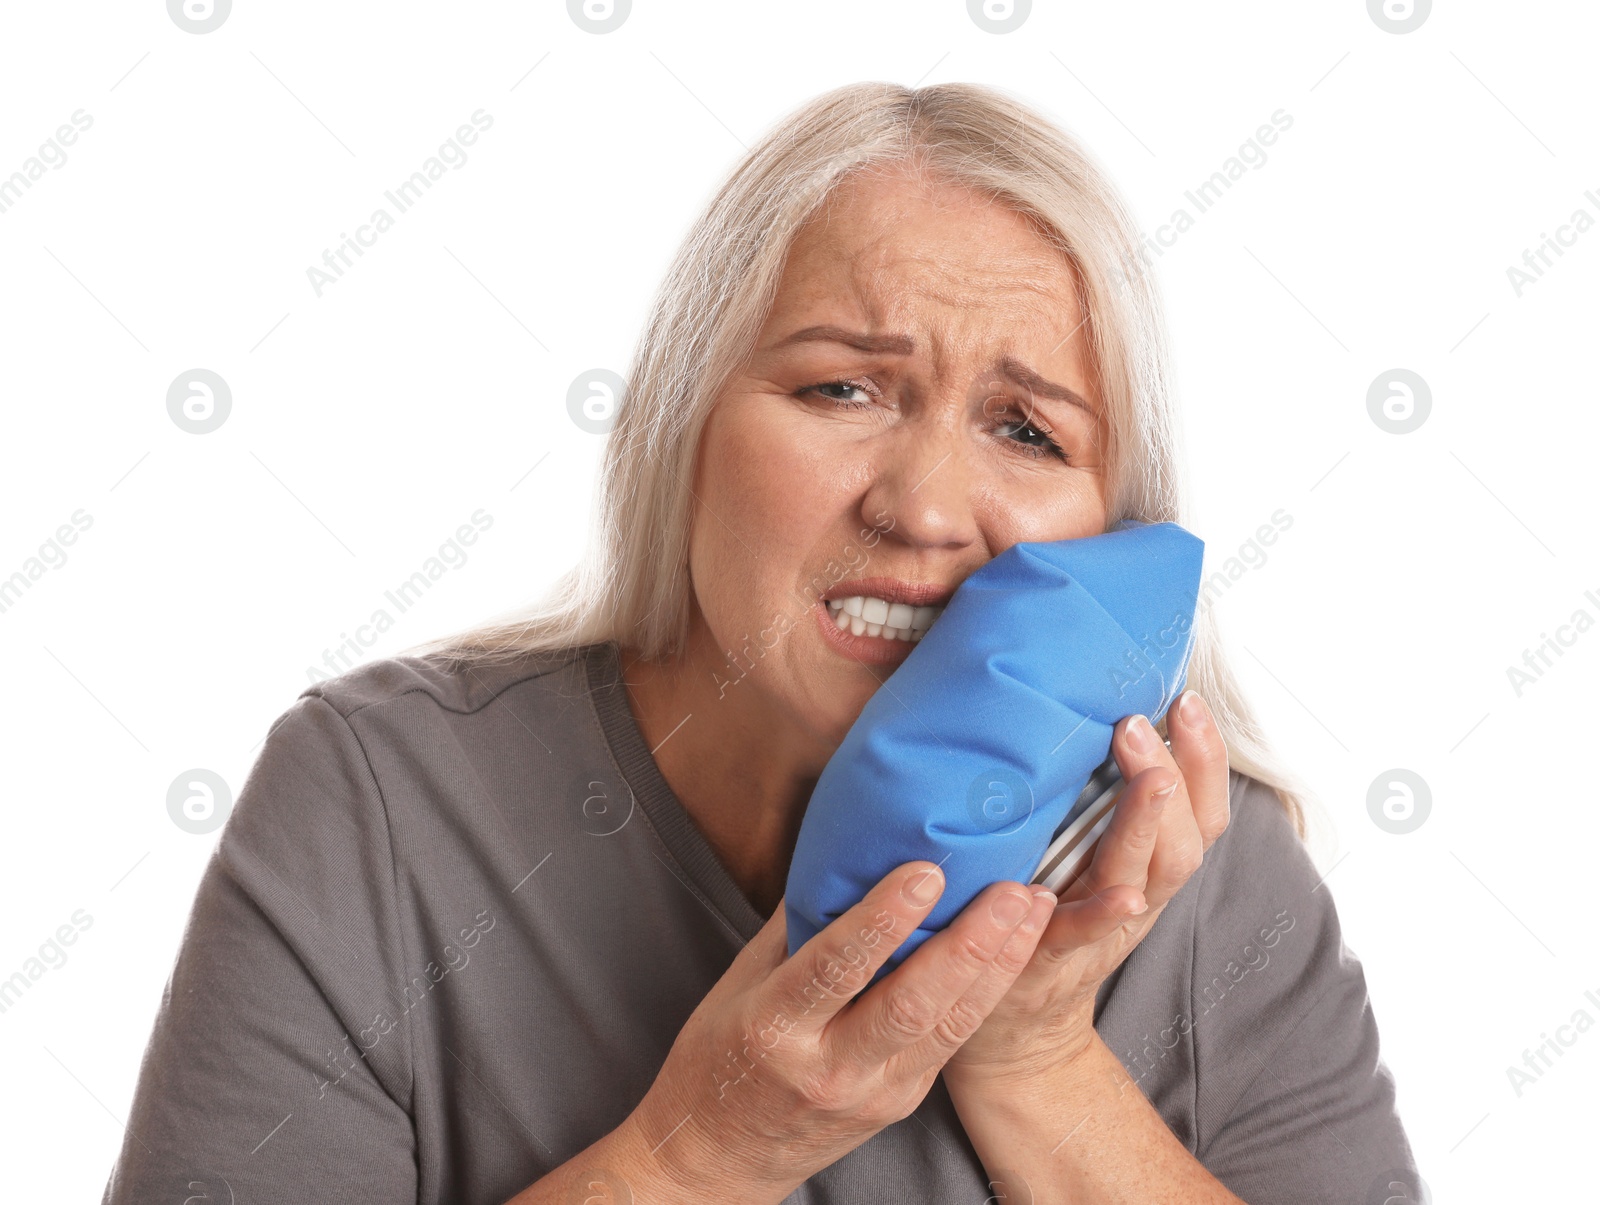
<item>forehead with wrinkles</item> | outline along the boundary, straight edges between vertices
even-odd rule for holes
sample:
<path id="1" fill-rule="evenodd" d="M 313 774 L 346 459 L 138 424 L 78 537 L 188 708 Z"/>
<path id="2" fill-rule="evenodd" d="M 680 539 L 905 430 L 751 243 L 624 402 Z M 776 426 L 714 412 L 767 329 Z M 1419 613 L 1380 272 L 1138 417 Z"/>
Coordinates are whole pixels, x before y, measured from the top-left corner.
<path id="1" fill-rule="evenodd" d="M 935 324 L 947 341 L 962 343 L 981 328 L 992 334 L 996 323 L 1062 321 L 1077 312 L 1076 281 L 1069 261 L 1027 214 L 972 189 L 906 167 L 882 172 L 857 172 L 842 182 L 796 236 L 789 253 L 773 315 L 775 319 L 813 309 L 843 310 L 867 328 Z"/>

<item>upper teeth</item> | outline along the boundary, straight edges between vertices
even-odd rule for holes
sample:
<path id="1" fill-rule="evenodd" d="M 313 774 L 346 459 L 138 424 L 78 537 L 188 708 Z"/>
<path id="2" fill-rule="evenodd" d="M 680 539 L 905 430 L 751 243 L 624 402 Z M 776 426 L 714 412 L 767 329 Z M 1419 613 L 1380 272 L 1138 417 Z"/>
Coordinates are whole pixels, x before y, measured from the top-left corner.
<path id="1" fill-rule="evenodd" d="M 943 611 L 943 607 L 929 606 L 915 607 L 902 603 L 891 603 L 884 599 L 870 596 L 850 596 L 828 600 L 827 605 L 838 627 L 847 628 L 855 635 L 864 635 L 914 642 L 918 642 Z"/>

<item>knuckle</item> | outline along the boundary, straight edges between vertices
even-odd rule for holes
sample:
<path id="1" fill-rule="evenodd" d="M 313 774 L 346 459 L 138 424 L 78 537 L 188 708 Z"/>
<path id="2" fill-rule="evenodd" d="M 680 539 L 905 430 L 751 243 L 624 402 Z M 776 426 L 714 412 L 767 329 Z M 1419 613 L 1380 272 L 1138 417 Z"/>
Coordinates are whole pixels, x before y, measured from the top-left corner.
<path id="1" fill-rule="evenodd" d="M 1207 816 L 1201 825 L 1202 836 L 1207 846 L 1215 842 L 1227 828 L 1231 818 L 1225 804 L 1220 810 Z"/>
<path id="2" fill-rule="evenodd" d="M 1141 773 L 1138 779 L 1138 788 L 1144 795 L 1152 795 L 1171 786 L 1183 788 L 1185 776 L 1175 762 L 1171 764 L 1151 767 Z"/>
<path id="3" fill-rule="evenodd" d="M 1069 945 L 1040 945 L 1036 950 L 1033 957 L 1047 973 L 1046 978 L 1051 978 L 1077 954 L 1077 948 Z"/>
<path id="4" fill-rule="evenodd" d="M 1170 874 L 1184 882 L 1199 869 L 1203 859 L 1203 852 L 1195 842 L 1185 842 L 1172 852 L 1169 862 Z"/>
<path id="5" fill-rule="evenodd" d="M 798 1094 L 809 1110 L 825 1114 L 841 1114 L 851 1111 L 855 1105 L 854 1094 L 838 1073 L 828 1068 L 818 1068 L 803 1078 L 798 1085 Z"/>
<path id="6" fill-rule="evenodd" d="M 903 988 L 888 997 L 883 1006 L 882 1021 L 885 1029 L 896 1038 L 908 1041 L 922 1037 L 936 1020 L 926 1000 L 916 993 Z"/>
<path id="7" fill-rule="evenodd" d="M 976 938 L 968 933 L 952 934 L 955 939 L 952 944 L 952 956 L 967 969 L 980 968 L 988 963 L 992 956 Z"/>
<path id="8" fill-rule="evenodd" d="M 1004 977 L 1015 977 L 1029 964 L 1031 951 L 1024 953 L 1024 948 L 1021 943 L 1013 941 L 1009 943 L 990 961 L 994 971 Z"/>
<path id="9" fill-rule="evenodd" d="M 1219 753 L 1225 751 L 1225 746 L 1218 729 L 1215 723 L 1208 723 L 1196 728 L 1185 725 L 1185 733 L 1191 745 L 1207 760 L 1214 759 Z"/>
<path id="10" fill-rule="evenodd" d="M 890 1115 L 890 1124 L 904 1120 L 912 1115 L 920 1105 L 939 1077 L 941 1068 L 935 1066 L 914 1079 L 912 1090 L 901 1096 L 895 1098 L 893 1109 Z"/>
<path id="11" fill-rule="evenodd" d="M 858 1117 L 876 1131 L 904 1120 L 916 1111 L 940 1070 L 936 1068 L 903 1080 L 897 1077 L 891 1088 L 885 1080 L 885 1085 L 866 1102 Z"/>
<path id="12" fill-rule="evenodd" d="M 982 1019 L 966 1002 L 957 1002 L 945 1016 L 935 1025 L 934 1036 L 941 1047 L 953 1050 L 964 1044 L 977 1029 Z"/>

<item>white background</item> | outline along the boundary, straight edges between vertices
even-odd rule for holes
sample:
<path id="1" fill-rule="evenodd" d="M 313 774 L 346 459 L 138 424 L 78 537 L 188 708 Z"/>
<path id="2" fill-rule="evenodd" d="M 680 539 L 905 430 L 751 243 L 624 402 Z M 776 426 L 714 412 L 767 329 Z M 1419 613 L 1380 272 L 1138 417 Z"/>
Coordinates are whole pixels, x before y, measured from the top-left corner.
<path id="1" fill-rule="evenodd" d="M 480 507 L 494 525 L 365 656 L 378 657 L 532 598 L 578 555 L 601 442 L 568 420 L 567 385 L 593 368 L 623 371 L 648 300 L 684 229 L 748 144 L 805 98 L 851 80 L 1002 85 L 1084 140 L 1152 230 L 1279 108 L 1294 125 L 1160 261 L 1208 569 L 1218 567 L 1282 507 L 1293 526 L 1216 605 L 1239 669 L 1276 742 L 1327 806 L 1317 854 L 1368 982 L 1418 1162 L 1438 1201 L 1572 1200 L 1591 1192 L 1600 1025 L 1518 1095 L 1506 1072 L 1580 1010 L 1600 1022 L 1600 964 L 1590 895 L 1597 835 L 1592 700 L 1600 633 L 1589 629 L 1519 698 L 1505 671 L 1579 609 L 1600 618 L 1600 562 L 1590 527 L 1597 402 L 1593 360 L 1600 230 L 1587 232 L 1519 298 L 1505 271 L 1580 207 L 1600 217 L 1593 69 L 1600 22 L 1589 4 L 1441 4 L 1414 33 L 1384 33 L 1360 4 L 1040 4 L 1016 34 L 986 33 L 956 0 L 691 4 L 640 1 L 616 33 L 585 33 L 558 3 L 340 4 L 242 0 L 214 33 L 185 33 L 155 1 L 8 5 L 0 32 L 0 178 L 18 169 L 80 108 L 94 123 L 0 218 L 1 578 L 18 570 L 81 507 L 93 525 L 0 619 L 6 782 L 0 980 L 19 970 L 77 909 L 93 919 L 72 948 L 0 1017 L 0 1124 L 10 1199 L 96 1200 L 118 1149 L 141 1053 L 213 835 L 186 834 L 167 817 L 168 785 L 199 766 L 239 787 L 266 732 L 325 656 Z M 468 155 L 320 298 L 305 272 L 479 108 L 494 119 Z M 191 435 L 167 416 L 168 384 L 198 366 L 230 384 L 232 413 L 215 433 Z M 1367 414 L 1368 385 L 1397 366 L 1429 382 L 1433 411 L 1413 434 L 1387 434 Z M 1368 817 L 1368 786 L 1396 766 L 1429 784 L 1433 810 L 1417 831 L 1395 836 Z"/>

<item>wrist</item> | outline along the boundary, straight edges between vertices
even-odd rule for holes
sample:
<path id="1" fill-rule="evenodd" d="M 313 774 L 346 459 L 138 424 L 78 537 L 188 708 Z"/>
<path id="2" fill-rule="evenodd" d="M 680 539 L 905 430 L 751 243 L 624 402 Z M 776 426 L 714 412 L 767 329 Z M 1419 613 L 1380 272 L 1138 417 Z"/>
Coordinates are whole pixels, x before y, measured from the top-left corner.
<path id="1" fill-rule="evenodd" d="M 1093 1025 L 1092 1007 L 1084 1009 L 1058 1032 L 1030 1043 L 1007 1042 L 1012 1052 L 1005 1058 L 963 1059 L 961 1050 L 944 1067 L 944 1077 L 950 1090 L 990 1096 L 1058 1098 L 1063 1086 L 1077 1076 L 1084 1075 L 1094 1060 L 1095 1047 L 1104 1045 Z"/>
<path id="2" fill-rule="evenodd" d="M 1000 1198 L 1028 1201 L 1032 1205 L 1064 1205 L 1077 1199 L 1080 1185 L 1073 1165 L 1078 1152 L 1071 1143 L 1081 1137 L 1094 1107 L 1077 1058 L 1059 1066 L 985 1067 L 972 1072 L 945 1070 L 946 1088 L 961 1124 L 983 1164 Z"/>
<path id="3" fill-rule="evenodd" d="M 597 1196 L 598 1203 L 648 1201 L 655 1205 L 686 1205 L 700 1197 L 704 1187 L 695 1185 L 694 1158 L 684 1158 L 682 1129 L 670 1135 L 658 1135 L 652 1142 L 638 1113 L 634 1111 L 602 1141 L 608 1145 L 607 1160 L 625 1181 L 627 1191 Z"/>
<path id="4" fill-rule="evenodd" d="M 561 1200 L 592 1202 L 596 1205 L 617 1205 L 637 1201 L 659 1202 L 663 1205 L 673 1205 L 691 1199 L 649 1158 L 634 1117 L 631 1113 L 618 1127 L 595 1142 L 552 1173 Z"/>
<path id="5" fill-rule="evenodd" d="M 698 1147 L 699 1129 L 692 1118 L 662 1124 L 642 1113 L 643 1103 L 602 1141 L 608 1147 L 601 1160 L 615 1168 L 626 1183 L 627 1193 L 615 1192 L 609 1196 L 597 1189 L 594 1198 L 595 1205 L 647 1202 L 651 1205 L 699 1205 L 708 1200 L 740 1201 L 758 1205 L 780 1205 L 787 1192 L 772 1193 L 739 1176 L 736 1160 L 723 1152 Z"/>

